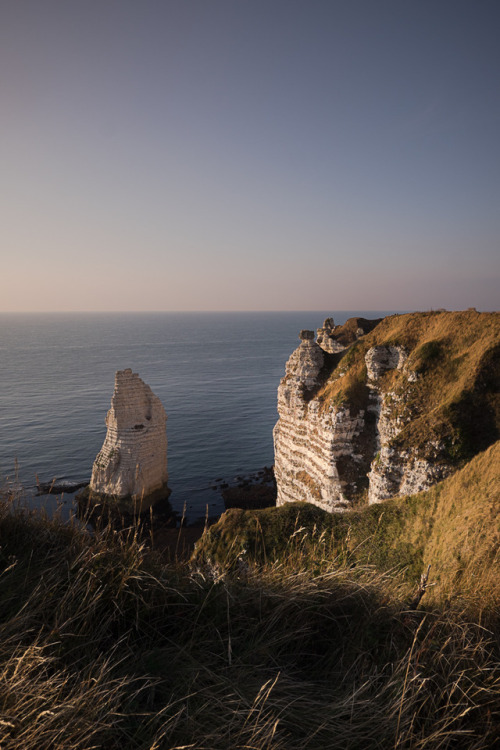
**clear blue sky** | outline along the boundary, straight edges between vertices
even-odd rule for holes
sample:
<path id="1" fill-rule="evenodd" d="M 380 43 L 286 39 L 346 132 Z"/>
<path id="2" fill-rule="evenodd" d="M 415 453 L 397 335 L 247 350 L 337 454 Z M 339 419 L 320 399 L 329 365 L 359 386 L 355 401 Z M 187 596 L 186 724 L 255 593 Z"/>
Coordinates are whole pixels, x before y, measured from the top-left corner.
<path id="1" fill-rule="evenodd" d="M 500 306 L 500 8 L 499 0 L 35 0 L 0 0 L 0 164 L 1 310 L 128 310 L 427 309 L 432 307 L 494 309 Z"/>

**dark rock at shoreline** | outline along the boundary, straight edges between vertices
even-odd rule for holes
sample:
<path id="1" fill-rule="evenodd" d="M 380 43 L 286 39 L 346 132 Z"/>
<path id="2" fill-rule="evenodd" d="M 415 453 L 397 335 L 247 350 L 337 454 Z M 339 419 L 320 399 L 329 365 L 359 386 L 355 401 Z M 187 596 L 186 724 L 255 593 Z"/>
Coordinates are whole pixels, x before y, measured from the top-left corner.
<path id="1" fill-rule="evenodd" d="M 173 509 L 168 499 L 171 492 L 169 488 L 163 488 L 137 503 L 128 498 L 117 498 L 102 496 L 92 491 L 88 485 L 76 497 L 79 518 L 97 528 L 110 524 L 114 527 L 124 527 L 133 525 L 139 520 L 142 524 L 147 526 L 153 517 L 157 523 L 169 528 L 175 528 L 179 520 L 179 516 Z"/>
<path id="2" fill-rule="evenodd" d="M 77 482 L 73 482 L 65 480 L 57 481 L 54 479 L 50 482 L 39 482 L 37 485 L 37 489 L 36 496 L 48 494 L 54 494 L 71 493 L 88 486 L 89 480 Z"/>
<path id="3" fill-rule="evenodd" d="M 223 498 L 226 510 L 231 508 L 254 509 L 258 509 L 275 506 L 277 493 L 273 468 L 265 467 L 253 475 L 247 478 L 236 486 L 224 488 L 221 493 Z"/>

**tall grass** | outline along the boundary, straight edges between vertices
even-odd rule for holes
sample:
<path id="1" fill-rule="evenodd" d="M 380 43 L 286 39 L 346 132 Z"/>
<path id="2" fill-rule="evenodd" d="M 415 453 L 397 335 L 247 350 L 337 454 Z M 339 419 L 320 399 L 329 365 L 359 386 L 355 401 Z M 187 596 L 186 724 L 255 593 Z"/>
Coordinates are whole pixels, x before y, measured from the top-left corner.
<path id="1" fill-rule="evenodd" d="M 316 573 L 307 565 L 306 538 L 298 526 L 279 560 L 254 563 L 230 556 L 218 564 L 164 564 L 146 543 L 137 527 L 116 532 L 108 527 L 94 534 L 13 508 L 5 501 L 0 502 L 0 746 L 5 750 L 133 749 L 262 750 L 393 748 L 488 748 L 500 738 L 500 656 L 494 618 L 486 625 L 460 609 L 408 610 L 408 588 L 402 579 L 360 564 L 352 568 L 333 560 Z"/>
<path id="2" fill-rule="evenodd" d="M 500 440 L 476 456 L 463 468 L 429 490 L 412 496 L 397 498 L 346 513 L 330 514 L 315 506 L 303 503 L 285 504 L 281 507 L 252 511 L 234 509 L 225 513 L 217 524 L 211 527 L 198 546 L 197 556 L 199 560 L 225 564 L 242 559 L 265 563 L 289 559 L 291 565 L 300 565 L 315 575 L 328 571 L 333 566 L 372 566 L 381 573 L 388 570 L 400 571 L 409 586 L 416 586 L 427 565 L 432 565 L 433 586 L 426 598 L 439 607 L 452 600 L 460 607 L 496 611 L 500 601 Z"/>

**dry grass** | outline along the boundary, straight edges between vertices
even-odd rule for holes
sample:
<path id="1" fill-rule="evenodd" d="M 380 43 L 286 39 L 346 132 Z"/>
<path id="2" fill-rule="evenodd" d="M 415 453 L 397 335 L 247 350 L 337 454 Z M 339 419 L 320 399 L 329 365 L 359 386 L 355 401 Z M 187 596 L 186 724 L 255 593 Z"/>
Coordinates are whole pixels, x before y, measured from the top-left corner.
<path id="1" fill-rule="evenodd" d="M 427 564 L 432 564 L 433 589 L 427 598 L 440 606 L 452 600 L 469 607 L 476 601 L 475 611 L 498 608 L 500 601 L 500 440 L 456 473 L 426 492 L 339 514 L 330 514 L 314 506 L 303 503 L 288 503 L 278 508 L 271 508 L 255 512 L 234 510 L 224 514 L 218 523 L 210 528 L 198 545 L 197 558 L 218 563 L 237 560 L 241 555 L 258 563 L 287 559 L 315 574 L 325 572 L 334 564 L 373 566 L 380 572 L 391 570 L 402 571 L 410 587 L 415 586 Z"/>
<path id="2" fill-rule="evenodd" d="M 367 335 L 348 349 L 315 395 L 325 410 L 332 405 L 347 404 L 354 413 L 365 408 L 368 402 L 364 357 L 369 348 L 376 346 L 403 346 L 410 355 L 405 369 L 419 373 L 418 381 L 410 385 L 401 371 L 390 371 L 379 380 L 382 392 L 394 392 L 400 399 L 395 402 L 393 415 L 409 422 L 396 441 L 399 448 L 418 447 L 425 456 L 425 445 L 431 440 L 443 440 L 447 460 L 460 465 L 500 437 L 500 397 L 497 386 L 500 375 L 500 313 L 478 313 L 472 310 L 461 312 L 432 312 L 390 316 L 384 319 Z"/>
<path id="3" fill-rule="evenodd" d="M 232 541 L 217 566 L 201 562 L 165 565 L 146 546 L 137 527 L 117 533 L 108 527 L 95 534 L 14 508 L 7 502 L 0 502 L 0 745 L 3 750 L 133 750 L 291 750 L 425 748 L 484 750 L 500 739 L 500 653 L 497 632 L 500 619 L 494 611 L 475 610 L 463 597 L 445 605 L 434 599 L 430 609 L 415 612 L 408 609 L 413 585 L 395 571 L 377 572 L 373 564 L 352 564 L 344 554 L 329 558 L 333 538 L 350 555 L 353 540 L 337 531 L 295 523 L 278 556 L 252 563 L 250 549 L 243 555 L 235 531 L 244 511 L 233 511 Z M 322 511 L 308 505 L 313 518 Z"/>
<path id="4" fill-rule="evenodd" d="M 316 483 L 310 475 L 304 470 L 299 470 L 296 475 L 296 480 L 303 485 L 308 488 L 313 498 L 314 497 L 321 502 L 321 498 L 322 499 L 320 490 L 318 488 Z"/>

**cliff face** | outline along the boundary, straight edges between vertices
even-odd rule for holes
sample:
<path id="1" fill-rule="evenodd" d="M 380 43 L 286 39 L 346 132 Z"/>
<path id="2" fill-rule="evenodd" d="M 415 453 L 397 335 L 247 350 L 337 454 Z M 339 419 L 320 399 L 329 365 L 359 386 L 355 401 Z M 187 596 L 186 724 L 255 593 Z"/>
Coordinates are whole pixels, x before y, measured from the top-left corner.
<path id="1" fill-rule="evenodd" d="M 330 511 L 346 509 L 362 499 L 374 503 L 399 495 L 409 495 L 428 488 L 445 477 L 497 439 L 500 433 L 500 406 L 498 392 L 500 369 L 500 315 L 468 311 L 463 313 L 441 312 L 394 316 L 364 326 L 364 335 L 356 319 L 347 322 L 344 332 L 327 321 L 318 332 L 318 344 L 310 331 L 290 358 L 278 390 L 279 420 L 274 430 L 276 479 L 278 488 L 278 505 L 291 501 L 308 501 Z M 325 327 L 337 336 L 325 352 Z M 342 349 L 334 348 L 350 335 L 353 342 Z"/>
<path id="2" fill-rule="evenodd" d="M 166 416 L 165 411 L 159 399 L 137 374 L 129 369 L 116 372 L 114 392 L 111 401 L 111 407 L 106 416 L 107 434 L 103 445 L 94 462 L 90 486 L 90 491 L 96 495 L 118 498 L 129 498 L 133 500 L 143 500 L 155 493 L 163 492 L 168 495 Z"/>
<path id="3" fill-rule="evenodd" d="M 369 467 L 364 456 L 366 452 L 365 411 L 361 410 L 351 414 L 348 408 L 333 406 L 324 409 L 322 403 L 314 397 L 324 379 L 325 373 L 333 361 L 314 340 L 313 331 L 304 331 L 300 333 L 301 344 L 291 356 L 286 366 L 286 373 L 278 389 L 278 410 L 280 418 L 274 429 L 275 457 L 275 473 L 277 484 L 277 504 L 281 506 L 284 502 L 305 500 L 330 511 L 349 507 L 351 496 L 357 492 L 358 474 L 367 471 Z"/>

